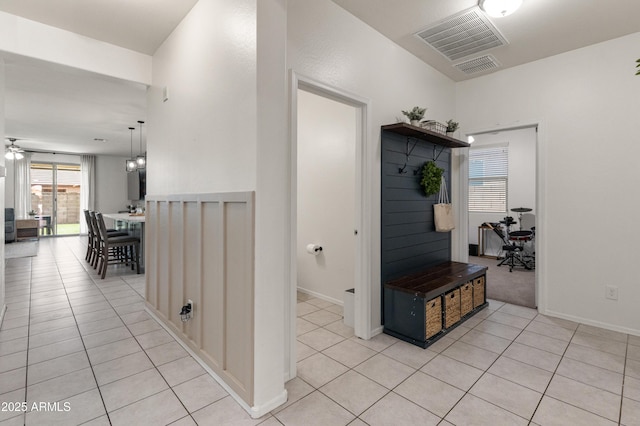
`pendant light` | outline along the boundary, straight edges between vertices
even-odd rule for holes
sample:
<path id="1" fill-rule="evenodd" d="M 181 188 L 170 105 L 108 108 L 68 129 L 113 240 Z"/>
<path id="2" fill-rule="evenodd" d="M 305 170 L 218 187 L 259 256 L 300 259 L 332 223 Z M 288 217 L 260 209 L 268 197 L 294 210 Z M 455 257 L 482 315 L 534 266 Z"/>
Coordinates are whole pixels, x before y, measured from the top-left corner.
<path id="1" fill-rule="evenodd" d="M 134 127 L 129 127 L 129 128 L 131 135 L 131 141 L 130 145 L 131 151 L 131 155 L 130 159 L 126 160 L 126 171 L 128 172 L 132 172 L 136 171 L 137 167 L 136 159 L 133 156 L 133 152 L 132 145 L 133 141 L 132 140 Z"/>
<path id="2" fill-rule="evenodd" d="M 479 3 L 480 8 L 487 13 L 490 17 L 504 17 L 509 15 L 516 11 L 522 4 L 523 0 L 480 0 Z"/>
<path id="3" fill-rule="evenodd" d="M 136 162 L 138 170 L 139 169 L 144 169 L 146 166 L 146 156 L 143 152 L 142 147 L 142 126 L 144 123 L 144 121 L 137 121 L 140 125 L 140 143 L 139 150 L 140 148 L 139 154 L 136 158 Z"/>

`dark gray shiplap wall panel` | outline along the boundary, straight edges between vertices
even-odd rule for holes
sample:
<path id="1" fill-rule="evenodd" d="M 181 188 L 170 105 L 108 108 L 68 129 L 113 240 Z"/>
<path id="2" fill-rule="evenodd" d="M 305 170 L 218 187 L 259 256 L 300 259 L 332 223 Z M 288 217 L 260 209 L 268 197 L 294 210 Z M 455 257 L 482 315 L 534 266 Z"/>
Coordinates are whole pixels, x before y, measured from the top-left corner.
<path id="1" fill-rule="evenodd" d="M 451 249 L 451 233 L 435 233 L 433 214 L 433 204 L 437 202 L 437 194 L 426 197 L 419 183 L 421 178 L 421 170 L 424 163 L 434 159 L 434 153 L 438 156 L 437 165 L 445 170 L 445 177 L 450 194 L 450 167 L 451 149 L 418 140 L 408 160 L 406 161 L 407 137 L 383 130 L 381 138 L 382 146 L 381 182 L 382 186 L 381 201 L 381 273 L 382 283 L 406 275 L 416 272 L 449 260 Z M 406 174 L 400 174 L 399 170 L 407 161 Z M 409 150 L 416 143 L 416 139 L 409 139 Z M 416 169 L 418 174 L 413 175 Z"/>
<path id="2" fill-rule="evenodd" d="M 407 247 L 398 248 L 387 252 L 387 259 L 389 264 L 397 263 L 401 264 L 410 259 L 431 255 L 432 252 L 436 252 L 448 248 L 448 241 L 444 240 L 439 241 L 434 241 L 418 245 Z"/>

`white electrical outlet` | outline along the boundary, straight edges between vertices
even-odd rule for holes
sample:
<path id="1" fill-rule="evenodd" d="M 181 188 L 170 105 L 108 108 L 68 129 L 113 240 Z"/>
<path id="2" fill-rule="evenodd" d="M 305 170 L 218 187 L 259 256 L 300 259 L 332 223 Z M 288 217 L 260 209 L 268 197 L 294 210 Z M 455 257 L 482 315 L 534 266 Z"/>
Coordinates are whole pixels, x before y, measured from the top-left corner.
<path id="1" fill-rule="evenodd" d="M 605 296 L 608 299 L 614 300 L 618 300 L 618 287 L 616 286 L 607 285 L 605 288 L 606 289 Z"/>

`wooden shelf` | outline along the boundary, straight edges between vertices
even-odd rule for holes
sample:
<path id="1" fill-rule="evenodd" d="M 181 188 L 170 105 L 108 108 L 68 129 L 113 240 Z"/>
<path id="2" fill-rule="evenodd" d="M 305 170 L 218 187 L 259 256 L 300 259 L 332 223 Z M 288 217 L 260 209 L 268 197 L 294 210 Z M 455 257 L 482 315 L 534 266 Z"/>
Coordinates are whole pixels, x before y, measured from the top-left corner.
<path id="1" fill-rule="evenodd" d="M 406 123 L 397 123 L 395 124 L 385 125 L 380 128 L 384 131 L 388 131 L 409 137 L 412 137 L 423 141 L 450 148 L 460 148 L 469 147 L 470 144 L 433 131 L 414 126 Z"/>

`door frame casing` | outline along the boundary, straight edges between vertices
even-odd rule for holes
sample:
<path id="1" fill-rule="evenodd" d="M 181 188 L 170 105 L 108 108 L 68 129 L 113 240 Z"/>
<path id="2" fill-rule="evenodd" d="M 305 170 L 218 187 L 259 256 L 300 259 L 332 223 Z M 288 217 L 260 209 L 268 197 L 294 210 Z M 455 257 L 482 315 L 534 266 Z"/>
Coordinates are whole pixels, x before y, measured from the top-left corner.
<path id="1" fill-rule="evenodd" d="M 535 198 L 536 206 L 536 245 L 535 302 L 539 313 L 546 313 L 546 290 L 547 262 L 546 255 L 547 251 L 544 225 L 546 221 L 547 204 L 546 199 L 546 145 L 544 120 L 538 119 L 521 121 L 513 125 L 495 126 L 469 130 L 464 132 L 465 137 L 481 134 L 530 128 L 536 128 L 535 150 L 536 154 L 535 162 L 536 178 Z M 464 152 L 459 152 L 456 156 L 458 162 L 454 162 L 454 168 L 459 171 L 451 176 L 459 176 L 459 181 L 454 184 L 452 190 L 452 197 L 461 208 L 454 209 L 457 223 L 466 224 L 466 231 L 454 233 L 455 244 L 452 248 L 454 259 L 464 262 L 468 262 L 468 226 L 469 222 L 468 205 L 468 148 L 464 148 Z"/>
<path id="2" fill-rule="evenodd" d="M 285 365 L 284 370 L 285 382 L 296 377 L 296 354 L 297 256 L 297 143 L 297 110 L 298 106 L 297 95 L 298 89 L 306 91 L 356 108 L 356 140 L 355 221 L 356 241 L 355 278 L 354 333 L 358 337 L 368 340 L 371 336 L 371 287 L 366 284 L 371 282 L 371 218 L 370 151 L 367 144 L 370 139 L 369 124 L 371 120 L 371 104 L 370 100 L 324 83 L 290 70 L 290 132 L 289 136 L 290 144 L 289 168 L 290 172 L 290 226 L 288 250 L 289 260 L 289 285 L 285 287 L 285 306 L 290 308 L 285 311 Z"/>

